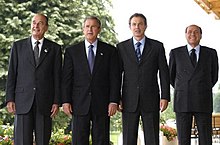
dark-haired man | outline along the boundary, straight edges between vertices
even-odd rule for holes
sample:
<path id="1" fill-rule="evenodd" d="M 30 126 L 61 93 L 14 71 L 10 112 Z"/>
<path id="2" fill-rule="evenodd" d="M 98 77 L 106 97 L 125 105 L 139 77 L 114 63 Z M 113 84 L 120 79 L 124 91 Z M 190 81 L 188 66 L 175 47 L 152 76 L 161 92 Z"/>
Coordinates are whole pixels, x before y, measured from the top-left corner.
<path id="1" fill-rule="evenodd" d="M 170 59 L 169 64 L 171 85 L 174 87 L 174 111 L 176 114 L 177 129 L 179 145 L 190 145 L 191 135 L 192 120 L 194 116 L 198 129 L 199 137 L 199 145 L 212 145 L 212 121 L 213 101 L 212 88 L 216 83 L 218 79 L 218 59 L 216 50 L 205 46 L 200 46 L 200 41 L 202 37 L 202 30 L 199 26 L 195 25 L 191 25 L 186 28 L 185 32 L 185 36 L 187 41 L 187 45 L 176 48 L 171 50 L 170 55 Z"/>
<path id="2" fill-rule="evenodd" d="M 147 27 L 147 22 L 146 18 L 143 14 L 135 13 L 130 17 L 129 21 L 129 25 L 130 29 L 133 34 L 133 37 L 118 44 L 117 46 L 118 52 L 119 50 L 121 72 L 123 77 L 122 90 L 122 108 L 123 130 L 123 145 L 136 145 L 137 141 L 139 121 L 140 117 L 142 119 L 145 142 L 146 145 L 159 145 L 159 125 L 160 111 L 163 112 L 167 108 L 168 102 L 170 99 L 170 92 L 169 71 L 165 54 L 165 50 L 162 43 L 156 40 L 151 39 L 145 36 L 145 31 Z M 158 84 L 158 73 L 159 71 L 160 88 Z"/>

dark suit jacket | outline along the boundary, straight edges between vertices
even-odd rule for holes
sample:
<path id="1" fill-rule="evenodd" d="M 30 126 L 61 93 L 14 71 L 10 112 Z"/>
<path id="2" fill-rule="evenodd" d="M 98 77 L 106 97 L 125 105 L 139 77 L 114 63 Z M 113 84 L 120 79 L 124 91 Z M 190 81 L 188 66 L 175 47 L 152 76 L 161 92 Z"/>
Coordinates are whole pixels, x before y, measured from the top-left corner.
<path id="1" fill-rule="evenodd" d="M 195 68 L 192 66 L 186 45 L 178 48 L 171 50 L 170 55 L 170 59 L 169 64 L 171 85 L 175 88 L 174 97 L 174 111 L 177 112 L 209 112 L 209 113 L 213 111 L 213 107 L 212 88 L 217 81 L 218 77 L 218 61 L 217 52 L 213 49 L 203 46 L 200 47 L 200 51 L 199 58 L 198 62 Z"/>
<path id="2" fill-rule="evenodd" d="M 6 91 L 6 102 L 10 101 L 14 101 L 16 105 L 16 114 L 24 114 L 28 112 L 31 108 L 36 96 L 36 102 L 38 106 L 41 113 L 45 115 L 50 115 L 51 113 L 52 104 L 60 104 L 61 90 L 60 84 L 61 78 L 62 59 L 61 54 L 61 46 L 45 38 L 43 43 L 38 66 L 35 66 L 34 56 L 31 41 L 31 37 L 26 39 L 20 40 L 14 43 L 11 50 L 11 54 L 10 58 Z"/>
<path id="3" fill-rule="evenodd" d="M 119 78 L 119 73 L 117 57 L 116 49 L 112 46 L 98 40 L 97 46 L 97 50 L 95 58 L 95 62 L 92 75 L 90 72 L 89 66 L 85 49 L 85 41 L 81 42 L 75 45 L 73 45 L 66 49 L 64 60 L 62 86 L 62 91 L 63 103 L 71 103 L 73 108 L 73 115 L 86 115 L 89 111 L 90 107 L 96 115 L 107 115 L 108 111 L 108 106 L 110 102 L 119 103 L 119 88 L 120 90 L 119 83 L 120 85 Z"/>
<path id="4" fill-rule="evenodd" d="M 138 64 L 137 59 L 135 53 L 135 49 L 133 45 L 133 39 L 127 40 L 118 44 L 117 47 L 119 51 L 121 70 L 123 73 L 122 101 L 123 107 L 123 111 L 132 112 L 136 111 L 139 104 L 139 100 L 144 105 L 143 109 L 147 112 L 152 111 L 159 111 L 160 92 L 159 88 L 162 88 L 161 89 L 161 98 L 165 99 L 170 100 L 170 92 L 169 71 L 165 55 L 165 51 L 162 43 L 160 42 L 146 37 L 145 44 L 140 64 Z M 158 82 L 158 72 L 159 70 L 160 82 L 160 87 L 159 87 Z"/>

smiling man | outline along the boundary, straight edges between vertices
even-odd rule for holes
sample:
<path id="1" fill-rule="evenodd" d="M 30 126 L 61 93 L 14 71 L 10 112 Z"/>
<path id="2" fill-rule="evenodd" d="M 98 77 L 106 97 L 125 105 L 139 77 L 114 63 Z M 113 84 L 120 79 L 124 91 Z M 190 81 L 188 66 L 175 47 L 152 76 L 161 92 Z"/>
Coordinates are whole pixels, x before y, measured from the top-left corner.
<path id="1" fill-rule="evenodd" d="M 218 79 L 218 59 L 216 50 L 205 46 L 200 46 L 200 41 L 202 37 L 202 30 L 199 26 L 195 25 L 189 25 L 185 30 L 185 36 L 187 41 L 187 45 L 176 48 L 171 50 L 170 55 L 170 59 L 169 64 L 171 85 L 174 87 L 174 111 L 176 115 L 177 128 L 178 138 L 178 145 L 190 145 L 191 131 L 192 123 L 193 115 L 197 125 L 199 136 L 199 145 L 212 145 L 212 120 L 213 102 L 213 98 L 212 89 L 216 83 Z"/>
<path id="2" fill-rule="evenodd" d="M 6 89 L 6 96 L 7 108 L 9 113 L 15 114 L 14 129 L 14 145 L 33 145 L 33 131 L 35 136 L 35 141 L 37 145 L 48 145 L 50 140 L 52 124 L 52 118 L 56 115 L 58 111 L 58 107 L 60 103 L 61 91 L 60 83 L 61 79 L 61 72 L 62 64 L 61 49 L 60 45 L 45 38 L 44 37 L 45 32 L 48 30 L 48 19 L 45 15 L 41 14 L 35 14 L 32 19 L 31 28 L 32 33 L 31 37 L 21 40 L 14 42 L 11 50 L 7 82 Z"/>
<path id="3" fill-rule="evenodd" d="M 139 121 L 140 116 L 143 124 L 144 137 L 146 145 L 159 145 L 159 117 L 160 119 L 159 111 L 163 112 L 167 108 L 168 102 L 170 99 L 170 91 L 169 72 L 167 62 L 165 55 L 165 50 L 162 43 L 156 40 L 151 39 L 145 36 L 145 31 L 147 27 L 147 21 L 144 15 L 139 13 L 135 13 L 130 17 L 129 22 L 129 27 L 132 33 L 133 33 L 133 37 L 118 44 L 117 47 L 118 51 L 119 51 L 121 76 L 123 76 L 122 89 L 122 106 L 119 108 L 122 109 L 123 131 L 123 145 L 137 145 L 137 140 Z M 158 73 L 159 71 L 160 88 L 158 84 Z"/>
<path id="4" fill-rule="evenodd" d="M 83 33 L 85 37 L 85 40 L 77 44 L 71 46 L 67 48 L 64 57 L 63 73 L 62 74 L 63 77 L 62 82 L 62 93 L 63 109 L 66 114 L 73 117 L 73 128 L 72 133 L 73 137 L 72 144 L 75 145 L 89 145 L 89 141 L 90 133 L 91 131 L 92 141 L 92 145 L 109 145 L 109 130 L 110 116 L 113 116 L 116 112 L 118 107 L 120 86 L 119 77 L 118 57 L 117 56 L 116 48 L 108 44 L 103 42 L 98 39 L 98 35 L 101 30 L 101 22 L 96 16 L 90 16 L 85 18 L 83 26 Z"/>

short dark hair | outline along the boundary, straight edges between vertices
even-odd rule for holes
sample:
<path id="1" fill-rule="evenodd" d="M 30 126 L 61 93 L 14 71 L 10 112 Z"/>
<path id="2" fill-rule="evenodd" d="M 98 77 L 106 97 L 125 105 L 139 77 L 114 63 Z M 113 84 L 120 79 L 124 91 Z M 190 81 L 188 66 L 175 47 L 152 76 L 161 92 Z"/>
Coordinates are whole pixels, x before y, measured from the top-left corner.
<path id="1" fill-rule="evenodd" d="M 95 16 L 87 16 L 84 20 L 84 24 L 86 20 L 91 19 L 96 20 L 99 25 L 100 28 L 101 26 L 101 22 L 99 18 Z"/>
<path id="2" fill-rule="evenodd" d="M 200 32 L 201 35 L 202 33 L 202 28 L 197 25 L 193 24 L 194 25 L 190 25 L 186 27 L 185 32 L 186 34 L 187 32 L 188 27 L 193 26 L 197 26 L 195 27 L 199 28 Z"/>
<path id="3" fill-rule="evenodd" d="M 146 26 L 147 24 L 147 20 L 145 16 L 143 14 L 139 13 L 134 13 L 129 19 L 129 26 L 131 23 L 131 19 L 134 17 L 140 17 L 144 19 L 144 22 Z"/>

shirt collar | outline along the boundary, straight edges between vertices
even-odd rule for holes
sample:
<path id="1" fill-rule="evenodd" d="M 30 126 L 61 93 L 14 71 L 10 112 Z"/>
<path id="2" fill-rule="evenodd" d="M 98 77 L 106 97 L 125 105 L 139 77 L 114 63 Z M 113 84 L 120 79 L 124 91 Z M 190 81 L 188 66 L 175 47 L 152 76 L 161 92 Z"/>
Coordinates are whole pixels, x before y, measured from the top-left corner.
<path id="1" fill-rule="evenodd" d="M 85 47 L 87 48 L 91 45 L 95 46 L 94 47 L 94 49 L 93 50 L 97 48 L 97 44 L 98 40 L 97 40 L 91 44 L 92 43 L 89 43 L 86 39 L 85 41 Z"/>
<path id="2" fill-rule="evenodd" d="M 140 41 L 137 41 L 133 36 L 133 42 L 134 46 L 135 46 L 137 42 L 139 42 L 143 45 L 141 46 L 144 46 L 146 37 L 143 37 Z"/>
<path id="3" fill-rule="evenodd" d="M 192 49 L 195 49 L 195 52 L 199 52 L 200 50 L 200 45 L 195 46 L 197 47 L 192 48 L 191 45 L 187 44 L 187 48 L 189 53 L 190 53 Z"/>
<path id="4" fill-rule="evenodd" d="M 42 39 L 38 40 L 34 39 L 32 35 L 31 40 L 33 46 L 34 46 L 36 41 L 39 41 L 41 46 L 43 44 L 44 36 Z"/>

